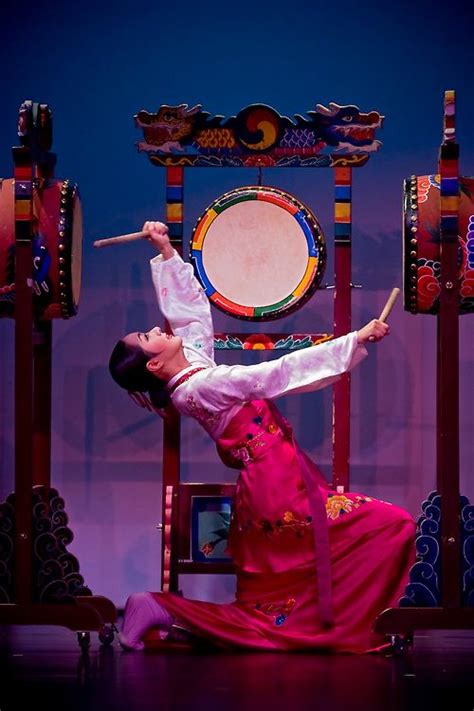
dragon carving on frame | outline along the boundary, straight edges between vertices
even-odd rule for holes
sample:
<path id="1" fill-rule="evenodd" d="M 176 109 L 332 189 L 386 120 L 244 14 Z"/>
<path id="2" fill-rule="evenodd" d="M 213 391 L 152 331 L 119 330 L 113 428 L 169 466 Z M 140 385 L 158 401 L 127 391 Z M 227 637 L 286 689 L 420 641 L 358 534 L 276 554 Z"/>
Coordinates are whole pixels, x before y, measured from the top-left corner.
<path id="1" fill-rule="evenodd" d="M 379 150 L 381 143 L 375 136 L 376 132 L 382 125 L 384 117 L 375 111 L 364 113 L 353 105 L 342 106 L 332 102 L 326 107 L 318 103 L 314 110 L 308 111 L 306 117 L 296 114 L 294 120 L 279 114 L 271 107 L 261 104 L 250 105 L 232 117 L 214 116 L 202 111 L 200 104 L 188 109 L 187 103 L 176 106 L 162 105 L 155 114 L 142 110 L 135 117 L 136 126 L 143 130 L 143 140 L 137 143 L 138 150 L 147 154 L 152 162 L 159 165 L 182 164 L 201 166 L 289 166 L 308 165 L 325 166 L 337 164 L 344 155 L 346 162 L 361 165 L 367 161 L 370 154 Z M 188 158 L 186 162 L 177 160 L 178 156 Z"/>

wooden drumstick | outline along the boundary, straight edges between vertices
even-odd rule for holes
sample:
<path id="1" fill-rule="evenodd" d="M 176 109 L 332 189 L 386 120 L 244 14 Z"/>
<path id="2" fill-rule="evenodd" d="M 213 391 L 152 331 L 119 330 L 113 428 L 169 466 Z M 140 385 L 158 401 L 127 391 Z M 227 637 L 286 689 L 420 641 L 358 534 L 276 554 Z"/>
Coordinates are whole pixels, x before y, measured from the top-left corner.
<path id="1" fill-rule="evenodd" d="M 149 232 L 141 231 L 117 236 L 105 239 L 98 240 L 93 243 L 94 248 L 100 248 L 123 243 L 140 240 L 149 235 Z"/>
<path id="2" fill-rule="evenodd" d="M 392 310 L 396 300 L 398 297 L 400 292 L 400 288 L 397 287 L 393 288 L 389 297 L 379 317 L 379 321 L 385 322 Z M 368 340 L 372 342 L 376 341 L 374 336 L 370 336 Z"/>

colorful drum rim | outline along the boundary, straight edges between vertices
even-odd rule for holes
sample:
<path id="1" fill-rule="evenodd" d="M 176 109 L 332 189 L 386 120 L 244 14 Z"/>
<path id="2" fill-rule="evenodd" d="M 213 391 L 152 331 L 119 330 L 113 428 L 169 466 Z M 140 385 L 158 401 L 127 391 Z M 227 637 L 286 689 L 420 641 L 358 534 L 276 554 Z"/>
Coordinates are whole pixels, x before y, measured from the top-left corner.
<path id="1" fill-rule="evenodd" d="M 441 268 L 440 255 L 439 200 L 440 178 L 438 174 L 419 176 L 412 176 L 404 181 L 403 259 L 404 273 L 404 309 L 414 314 L 420 313 L 436 315 L 439 311 L 440 279 Z M 459 314 L 464 314 L 474 312 L 474 177 L 460 177 L 459 228 L 458 255 L 459 273 Z"/>
<path id="2" fill-rule="evenodd" d="M 210 204 L 199 218 L 193 230 L 190 256 L 194 266 L 196 275 L 210 301 L 220 310 L 232 316 L 249 321 L 261 321 L 281 318 L 301 307 L 312 295 L 321 283 L 326 261 L 326 249 L 324 235 L 318 221 L 309 208 L 292 195 L 280 189 L 266 186 L 245 186 L 228 191 Z M 277 301 L 263 305 L 255 306 L 240 303 L 236 300 L 229 299 L 216 287 L 207 271 L 203 254 L 203 246 L 210 229 L 224 211 L 237 205 L 249 201 L 262 201 L 280 208 L 293 219 L 305 241 L 305 264 L 301 271 L 301 276 L 288 295 Z"/>

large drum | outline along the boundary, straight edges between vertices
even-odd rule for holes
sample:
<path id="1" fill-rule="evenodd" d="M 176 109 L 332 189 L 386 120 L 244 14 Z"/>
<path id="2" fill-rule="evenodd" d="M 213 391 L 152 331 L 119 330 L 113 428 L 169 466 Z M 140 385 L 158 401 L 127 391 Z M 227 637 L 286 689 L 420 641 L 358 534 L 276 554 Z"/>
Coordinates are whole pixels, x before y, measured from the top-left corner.
<path id="1" fill-rule="evenodd" d="M 34 191 L 33 204 L 33 298 L 35 319 L 67 318 L 76 314 L 78 308 L 81 280 L 82 234 L 82 211 L 77 186 L 69 181 L 48 180 Z M 14 317 L 15 289 L 15 246 L 14 179 L 0 180 L 0 317 Z"/>
<path id="2" fill-rule="evenodd" d="M 414 176 L 404 183 L 404 301 L 405 309 L 414 313 L 422 313 L 437 314 L 439 309 L 440 281 L 440 175 L 429 175 L 427 176 Z M 468 313 L 474 311 L 474 178 L 460 178 L 459 235 L 459 249 L 458 253 L 460 313 Z"/>
<path id="3" fill-rule="evenodd" d="M 191 254 L 197 275 L 210 299 L 216 307 L 235 317 L 255 321 L 279 318 L 298 308 L 309 298 L 319 285 L 324 271 L 326 255 L 324 236 L 318 221 L 308 208 L 291 195 L 276 188 L 251 186 L 235 189 L 221 196 L 208 207 L 198 221 L 193 232 Z"/>

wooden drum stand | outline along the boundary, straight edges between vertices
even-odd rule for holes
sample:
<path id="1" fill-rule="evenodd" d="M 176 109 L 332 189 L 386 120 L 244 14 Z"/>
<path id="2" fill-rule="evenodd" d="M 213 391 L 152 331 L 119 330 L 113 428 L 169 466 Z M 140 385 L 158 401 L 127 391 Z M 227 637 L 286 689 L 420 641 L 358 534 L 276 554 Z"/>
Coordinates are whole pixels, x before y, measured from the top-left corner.
<path id="1" fill-rule="evenodd" d="M 439 157 L 439 176 L 413 177 L 405 186 L 405 308 L 414 313 L 434 313 L 437 317 L 437 487 L 422 504 L 423 513 L 419 519 L 416 542 L 417 560 L 410 572 L 410 580 L 399 608 L 387 609 L 377 618 L 376 631 L 392 635 L 397 651 L 404 651 L 409 647 L 414 630 L 423 629 L 474 629 L 474 508 L 464 496 L 459 495 L 459 313 L 473 312 L 474 293 L 468 282 L 474 273 L 474 204 L 469 190 L 460 190 L 466 182 L 474 183 L 473 179 L 459 178 L 459 147 L 455 141 L 455 91 L 446 91 L 444 103 L 444 134 Z M 427 227 L 420 218 L 422 205 L 428 203 L 429 190 L 438 202 L 439 245 L 430 233 L 424 245 L 422 232 Z M 421 287 L 420 274 L 431 283 L 430 290 Z M 436 258 L 425 250 L 439 250 Z"/>
<path id="2" fill-rule="evenodd" d="M 11 223 L 12 244 L 4 246 L 14 270 L 9 283 L 2 285 L 2 296 L 12 296 L 0 302 L 0 315 L 15 317 L 15 490 L 0 506 L 0 624 L 59 625 L 77 631 L 79 644 L 84 652 L 90 645 L 90 630 L 98 631 L 102 644 L 112 643 L 117 612 L 113 603 L 105 597 L 92 595 L 79 572 L 79 561 L 65 549 L 73 539 L 63 501 L 50 482 L 51 416 L 51 317 L 68 318 L 76 313 L 80 278 L 80 258 L 82 231 L 80 203 L 76 187 L 67 181 L 53 181 L 53 173 L 56 157 L 50 150 L 52 141 L 51 110 L 45 105 L 26 101 L 20 108 L 18 134 L 23 145 L 13 148 L 14 181 L 3 181 L 4 212 L 2 219 L 3 236 Z"/>

